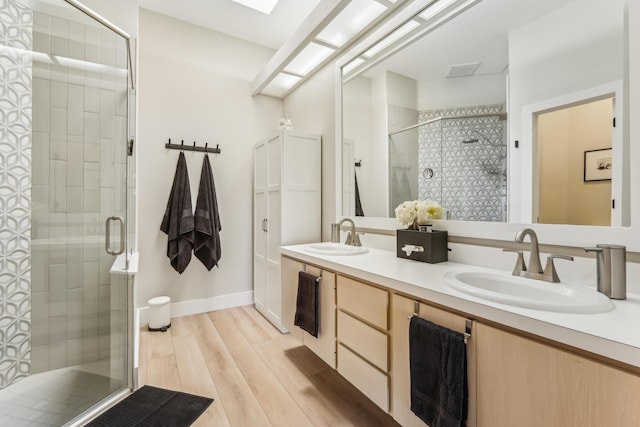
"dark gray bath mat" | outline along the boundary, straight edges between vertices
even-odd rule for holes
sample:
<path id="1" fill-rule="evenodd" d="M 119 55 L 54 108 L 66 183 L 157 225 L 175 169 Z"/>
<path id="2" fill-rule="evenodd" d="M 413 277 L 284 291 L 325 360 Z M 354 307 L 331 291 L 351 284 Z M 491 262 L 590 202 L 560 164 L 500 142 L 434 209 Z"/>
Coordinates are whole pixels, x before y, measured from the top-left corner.
<path id="1" fill-rule="evenodd" d="M 89 423 L 87 427 L 186 427 L 191 425 L 208 407 L 214 399 L 148 386 L 144 386 Z"/>

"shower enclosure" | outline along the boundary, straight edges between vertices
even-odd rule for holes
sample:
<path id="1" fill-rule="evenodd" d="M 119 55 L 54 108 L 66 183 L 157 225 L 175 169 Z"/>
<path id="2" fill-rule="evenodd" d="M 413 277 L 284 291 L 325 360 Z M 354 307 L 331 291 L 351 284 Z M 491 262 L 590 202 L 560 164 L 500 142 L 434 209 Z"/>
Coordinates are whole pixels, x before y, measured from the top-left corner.
<path id="1" fill-rule="evenodd" d="M 106 400 L 131 389 L 131 285 L 126 263 L 131 254 L 132 228 L 125 229 L 132 215 L 133 163 L 128 155 L 134 120 L 130 114 L 133 98 L 130 41 L 125 33 L 71 0 L 0 0 L 0 187 L 0 425 L 58 426 L 76 423 Z"/>
<path id="2" fill-rule="evenodd" d="M 420 200 L 431 199 L 441 204 L 445 210 L 447 219 L 456 220 L 491 221 L 507 221 L 507 173 L 506 116 L 501 105 L 484 106 L 425 111 L 419 112 L 419 124 L 389 133 L 389 185 L 390 215 L 394 216 L 394 208 L 406 200 Z"/>

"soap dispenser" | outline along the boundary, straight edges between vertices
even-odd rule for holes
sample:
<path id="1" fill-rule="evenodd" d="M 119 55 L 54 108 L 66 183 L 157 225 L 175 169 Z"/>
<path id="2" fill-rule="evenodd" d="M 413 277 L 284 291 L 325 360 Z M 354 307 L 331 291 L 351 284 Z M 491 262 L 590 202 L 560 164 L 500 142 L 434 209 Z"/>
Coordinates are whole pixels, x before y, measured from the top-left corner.
<path id="1" fill-rule="evenodd" d="M 583 248 L 588 252 L 596 252 L 597 272 L 597 290 L 612 299 L 626 299 L 626 247 L 621 245 L 605 244 L 598 244 L 593 248 Z"/>

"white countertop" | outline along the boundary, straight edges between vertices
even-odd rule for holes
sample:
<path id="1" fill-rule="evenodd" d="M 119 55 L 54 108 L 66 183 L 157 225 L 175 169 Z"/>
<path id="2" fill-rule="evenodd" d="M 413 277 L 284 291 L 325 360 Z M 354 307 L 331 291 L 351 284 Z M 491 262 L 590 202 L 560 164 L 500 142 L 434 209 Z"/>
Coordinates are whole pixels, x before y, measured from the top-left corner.
<path id="1" fill-rule="evenodd" d="M 471 317 L 495 322 L 632 365 L 640 368 L 640 294 L 628 294 L 626 300 L 612 300 L 615 308 L 608 312 L 596 314 L 567 314 L 530 309 L 497 303 L 474 297 L 453 289 L 443 283 L 443 275 L 451 271 L 497 271 L 481 267 L 451 262 L 430 264 L 399 258 L 393 252 L 375 249 L 370 249 L 368 253 L 354 256 L 329 256 L 313 254 L 304 251 L 305 244 L 281 247 L 281 254 L 295 259 L 366 280 L 403 293 L 466 313 Z"/>

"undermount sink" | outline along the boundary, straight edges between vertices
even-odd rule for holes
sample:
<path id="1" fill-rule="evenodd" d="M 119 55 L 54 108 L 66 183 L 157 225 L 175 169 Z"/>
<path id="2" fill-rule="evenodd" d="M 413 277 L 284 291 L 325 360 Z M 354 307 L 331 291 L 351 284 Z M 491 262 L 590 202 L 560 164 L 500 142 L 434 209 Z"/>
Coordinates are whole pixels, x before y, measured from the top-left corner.
<path id="1" fill-rule="evenodd" d="M 311 253 L 323 255 L 345 256 L 346 255 L 358 255 L 367 253 L 369 250 L 367 247 L 347 245 L 342 243 L 322 242 L 323 243 L 316 243 L 308 245 L 305 248 L 306 251 Z"/>
<path id="2" fill-rule="evenodd" d="M 478 298 L 509 305 L 546 311 L 566 313 L 582 313 L 589 314 L 606 312 L 614 308 L 609 298 L 593 289 L 578 284 L 558 283 L 551 283 L 512 275 L 488 272 L 449 272 L 444 275 L 443 279 L 445 284 L 452 288 L 464 293 Z"/>

